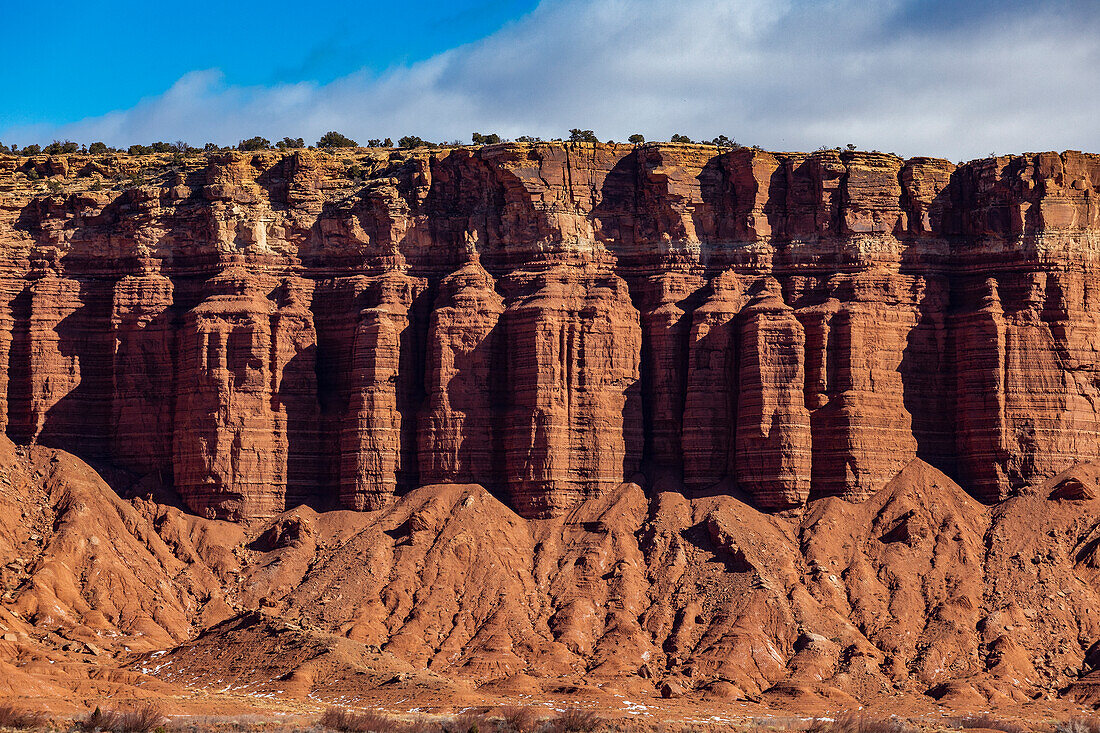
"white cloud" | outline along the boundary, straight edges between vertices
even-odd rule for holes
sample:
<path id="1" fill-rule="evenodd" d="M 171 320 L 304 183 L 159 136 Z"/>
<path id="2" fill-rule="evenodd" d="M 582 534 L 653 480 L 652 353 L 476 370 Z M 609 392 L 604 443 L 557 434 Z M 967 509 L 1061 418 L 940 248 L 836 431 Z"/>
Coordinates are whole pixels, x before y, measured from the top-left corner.
<path id="1" fill-rule="evenodd" d="M 853 142 L 864 148 L 961 158 L 1023 150 L 1100 149 L 1100 14 L 1089 2 L 973 3 L 961 10 L 948 0 L 679 0 L 545 0 L 535 11 L 485 39 L 375 77 L 360 71 L 330 83 L 247 87 L 229 85 L 217 70 L 190 72 L 164 93 L 126 109 L 66 126 L 7 130 L 0 139 L 22 141 L 63 138 L 124 144 L 158 139 L 229 143 L 257 134 L 273 139 L 302 135 L 311 141 L 333 128 L 359 139 L 415 134 L 428 139 L 467 139 L 472 130 L 557 137 L 572 127 L 593 128 L 601 138 L 623 139 L 634 131 L 659 140 L 678 132 L 702 139 L 722 134 L 771 149 L 808 150 Z"/>

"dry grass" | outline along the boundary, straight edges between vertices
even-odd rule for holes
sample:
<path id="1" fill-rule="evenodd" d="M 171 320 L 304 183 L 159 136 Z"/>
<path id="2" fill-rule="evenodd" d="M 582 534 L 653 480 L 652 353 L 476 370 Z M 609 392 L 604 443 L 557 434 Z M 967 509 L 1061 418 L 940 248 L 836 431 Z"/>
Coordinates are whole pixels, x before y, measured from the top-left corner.
<path id="1" fill-rule="evenodd" d="M 124 711 L 97 708 L 84 719 L 77 723 L 79 728 L 88 733 L 103 731 L 110 733 L 149 733 L 165 722 L 165 718 L 159 707 L 152 705 L 147 705 L 137 709 Z"/>
<path id="2" fill-rule="evenodd" d="M 47 717 L 43 712 L 23 710 L 7 704 L 0 706 L 0 728 L 24 729 L 43 728 L 49 722 Z"/>
<path id="3" fill-rule="evenodd" d="M 903 722 L 892 718 L 873 718 L 857 713 L 839 713 L 833 720 L 819 719 L 813 721 L 807 730 L 811 733 L 906 733 L 910 730 Z"/>
<path id="4" fill-rule="evenodd" d="M 963 729 L 982 728 L 1002 731 L 1004 733 L 1027 733 L 1028 728 L 1019 724 L 997 718 L 987 714 L 978 714 L 959 718 L 955 718 L 950 721 L 952 726 Z"/>
<path id="5" fill-rule="evenodd" d="M 605 721 L 594 712 L 573 708 L 561 712 L 546 723 L 545 730 L 549 733 L 590 733 L 605 725 Z"/>
<path id="6" fill-rule="evenodd" d="M 493 725 L 485 715 L 471 711 L 456 716 L 450 720 L 443 722 L 440 726 L 443 733 L 489 733 L 494 729 Z"/>
<path id="7" fill-rule="evenodd" d="M 1080 717 L 1074 718 L 1054 725 L 1054 733 L 1100 733 L 1100 719 Z"/>
<path id="8" fill-rule="evenodd" d="M 502 707 L 497 712 L 500 718 L 498 729 L 501 733 L 536 733 L 541 726 L 542 718 L 539 711 L 530 707 L 513 706 L 515 707 Z"/>
<path id="9" fill-rule="evenodd" d="M 328 708 L 320 719 L 319 724 L 324 728 L 339 731 L 343 733 L 406 733 L 408 727 L 405 723 L 385 715 L 374 712 L 357 712 L 336 708 Z"/>

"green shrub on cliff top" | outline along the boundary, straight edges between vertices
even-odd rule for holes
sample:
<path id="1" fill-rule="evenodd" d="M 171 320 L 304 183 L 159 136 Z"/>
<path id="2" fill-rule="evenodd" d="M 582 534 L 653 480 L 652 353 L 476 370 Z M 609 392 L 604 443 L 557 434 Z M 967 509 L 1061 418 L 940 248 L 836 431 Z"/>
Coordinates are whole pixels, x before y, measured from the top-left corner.
<path id="1" fill-rule="evenodd" d="M 47 145 L 43 150 L 44 153 L 52 155 L 72 153 L 78 152 L 80 147 L 77 143 L 69 140 L 63 141 L 54 140 L 51 144 Z"/>
<path id="2" fill-rule="evenodd" d="M 317 147 L 322 148 L 339 148 L 358 147 L 358 143 L 350 138 L 336 131 L 330 131 L 323 134 L 317 143 Z"/>
<path id="3" fill-rule="evenodd" d="M 238 150 L 243 151 L 251 151 L 266 150 L 271 148 L 271 144 L 269 140 L 260 136 L 257 136 L 246 140 L 241 140 L 238 145 Z"/>
<path id="4" fill-rule="evenodd" d="M 434 145 L 431 142 L 424 140 L 417 136 L 406 136 L 398 139 L 398 146 L 402 148 L 409 149 L 424 147 L 430 147 Z"/>
<path id="5" fill-rule="evenodd" d="M 305 148 L 304 138 L 295 138 L 285 137 L 274 145 L 280 150 L 291 149 L 300 149 Z"/>

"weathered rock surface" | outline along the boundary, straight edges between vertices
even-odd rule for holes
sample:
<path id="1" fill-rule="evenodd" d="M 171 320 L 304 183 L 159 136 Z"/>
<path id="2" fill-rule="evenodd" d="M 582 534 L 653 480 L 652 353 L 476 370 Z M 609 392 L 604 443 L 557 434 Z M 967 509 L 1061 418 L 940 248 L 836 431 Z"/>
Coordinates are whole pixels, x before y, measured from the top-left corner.
<path id="1" fill-rule="evenodd" d="M 559 516 L 629 480 L 749 498 L 760 510 L 792 509 L 823 496 L 859 501 L 878 492 L 916 458 L 943 470 L 978 500 L 996 503 L 1100 454 L 1100 273 L 1100 157 L 1071 151 L 985 159 L 957 166 L 941 160 L 856 152 L 777 153 L 696 145 L 605 145 L 544 143 L 433 150 L 233 153 L 185 158 L 112 156 L 0 159 L 0 420 L 14 441 L 63 447 L 109 471 L 116 488 L 174 489 L 195 513 L 238 520 L 268 517 L 300 504 L 376 511 L 428 483 L 479 483 L 525 517 Z M 127 183 L 140 170 L 146 184 Z"/>
<path id="2" fill-rule="evenodd" d="M 420 480 L 426 484 L 479 482 L 495 489 L 502 479 L 500 462 L 497 458 L 504 433 L 500 410 L 505 398 L 505 363 L 500 319 L 504 310 L 503 299 L 496 289 L 494 280 L 475 258 L 443 280 L 430 318 L 428 353 L 425 378 L 427 394 L 420 435 L 419 468 Z"/>

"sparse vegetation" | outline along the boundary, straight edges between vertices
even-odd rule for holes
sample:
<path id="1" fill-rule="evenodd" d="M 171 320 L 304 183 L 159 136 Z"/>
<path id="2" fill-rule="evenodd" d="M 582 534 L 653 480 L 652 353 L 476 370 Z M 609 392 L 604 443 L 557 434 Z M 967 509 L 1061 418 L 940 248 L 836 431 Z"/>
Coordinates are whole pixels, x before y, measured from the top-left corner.
<path id="1" fill-rule="evenodd" d="M 541 721 L 540 712 L 532 707 L 504 707 L 499 710 L 500 719 L 498 727 L 499 733 L 536 733 L 540 727 Z"/>
<path id="2" fill-rule="evenodd" d="M 492 733 L 494 727 L 485 716 L 475 711 L 468 711 L 441 723 L 440 728 L 443 733 Z"/>
<path id="3" fill-rule="evenodd" d="M 23 147 L 19 152 L 20 155 L 27 156 L 33 156 L 37 155 L 41 153 L 41 147 L 36 144 L 32 144 Z M 14 146 L 13 149 L 14 152 Z"/>
<path id="4" fill-rule="evenodd" d="M 636 133 L 628 136 L 628 142 L 638 145 L 642 144 L 646 141 L 643 135 Z"/>
<path id="5" fill-rule="evenodd" d="M 97 731 L 104 731 L 110 733 L 149 733 L 164 724 L 165 718 L 160 708 L 150 704 L 137 709 L 125 711 L 97 708 L 85 718 L 77 722 L 77 727 L 86 733 L 93 733 Z"/>
<path id="6" fill-rule="evenodd" d="M 44 713 L 37 711 L 30 711 L 17 708 L 11 705 L 0 705 L 0 728 L 25 729 L 42 728 L 47 724 L 48 718 Z"/>
<path id="7" fill-rule="evenodd" d="M 813 721 L 807 730 L 810 733 L 907 733 L 911 730 L 906 724 L 895 718 L 872 718 L 859 713 L 839 713 L 832 719 L 818 719 Z"/>
<path id="8" fill-rule="evenodd" d="M 494 710 L 490 709 L 470 710 L 438 723 L 429 728 L 444 733 L 591 733 L 606 726 L 606 721 L 595 712 L 576 708 L 568 709 L 548 718 L 541 714 L 539 709 L 527 707 L 505 707 Z M 413 733 L 427 729 L 422 723 L 410 722 L 375 711 L 361 712 L 334 707 L 327 709 L 318 722 L 320 727 L 344 733 Z"/>
<path id="9" fill-rule="evenodd" d="M 294 149 L 302 149 L 306 147 L 305 144 L 304 139 L 300 137 L 298 138 L 284 137 L 283 139 L 275 143 L 276 148 L 281 150 Z"/>
<path id="10" fill-rule="evenodd" d="M 75 142 L 67 140 L 63 141 L 55 140 L 45 147 L 42 152 L 52 155 L 78 153 L 81 147 Z"/>
<path id="11" fill-rule="evenodd" d="M 489 145 L 501 143 L 502 140 L 499 134 L 493 133 L 484 134 L 476 132 L 472 132 L 471 138 L 474 145 Z"/>
<path id="12" fill-rule="evenodd" d="M 536 136 L 531 136 L 523 135 L 516 138 L 516 142 L 531 143 L 542 142 L 541 138 Z"/>
<path id="13" fill-rule="evenodd" d="M 685 135 L 679 134 L 674 134 L 671 138 L 671 142 L 676 143 L 687 143 L 689 144 L 694 142 L 691 138 Z"/>
<path id="14" fill-rule="evenodd" d="M 548 733 L 589 733 L 598 729 L 604 725 L 604 720 L 594 712 L 575 708 L 571 708 L 563 711 L 549 720 L 545 728 Z"/>
<path id="15" fill-rule="evenodd" d="M 385 715 L 374 712 L 357 712 L 336 708 L 328 708 L 320 718 L 319 725 L 326 729 L 338 731 L 345 733 L 401 733 L 408 728 L 403 722 Z"/>
<path id="16" fill-rule="evenodd" d="M 143 145 L 137 144 L 129 146 L 128 153 L 132 155 L 146 155 L 160 153 L 170 153 L 175 152 L 176 148 L 172 143 L 162 141 L 158 141 L 147 145 Z"/>
<path id="17" fill-rule="evenodd" d="M 28 168 L 25 172 L 26 177 L 30 180 L 34 181 L 35 180 L 39 180 L 40 176 L 34 168 Z"/>
<path id="18" fill-rule="evenodd" d="M 354 140 L 336 131 L 330 131 L 323 134 L 317 143 L 317 147 L 325 149 L 358 147 L 358 143 Z"/>
<path id="19" fill-rule="evenodd" d="M 569 140 L 571 142 L 580 142 L 599 143 L 598 139 L 592 130 L 571 129 Z"/>
<path id="20" fill-rule="evenodd" d="M 711 140 L 712 144 L 720 148 L 738 149 L 742 147 L 737 141 L 732 139 L 725 135 L 720 135 Z"/>
<path id="21" fill-rule="evenodd" d="M 969 729 L 982 728 L 1001 731 L 1005 733 L 1027 733 L 1027 728 L 1019 724 L 997 718 L 989 714 L 978 714 L 953 719 L 949 722 L 954 728 Z"/>
<path id="22" fill-rule="evenodd" d="M 424 140 L 417 136 L 406 136 L 398 139 L 398 147 L 406 149 L 412 149 L 422 147 L 429 147 L 433 145 L 433 143 Z"/>
<path id="23" fill-rule="evenodd" d="M 94 155 L 99 155 L 108 153 L 110 149 L 106 144 L 100 141 L 91 143 L 88 147 L 88 153 Z"/>
<path id="24" fill-rule="evenodd" d="M 269 140 L 260 136 L 256 136 L 245 140 L 241 140 L 238 144 L 237 148 L 241 151 L 255 151 L 271 149 L 272 146 Z"/>
<path id="25" fill-rule="evenodd" d="M 1057 723 L 1054 727 L 1054 733 L 1100 733 L 1100 719 L 1080 717 Z"/>

